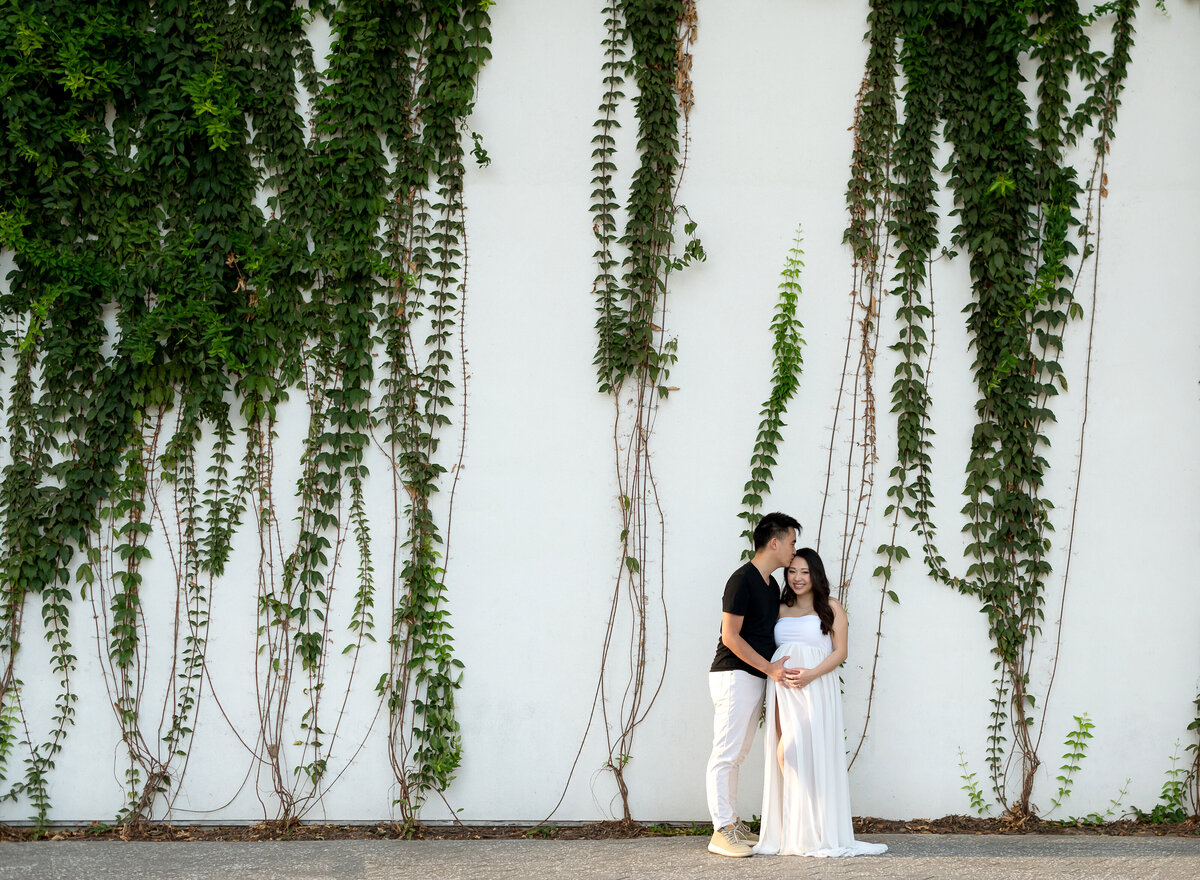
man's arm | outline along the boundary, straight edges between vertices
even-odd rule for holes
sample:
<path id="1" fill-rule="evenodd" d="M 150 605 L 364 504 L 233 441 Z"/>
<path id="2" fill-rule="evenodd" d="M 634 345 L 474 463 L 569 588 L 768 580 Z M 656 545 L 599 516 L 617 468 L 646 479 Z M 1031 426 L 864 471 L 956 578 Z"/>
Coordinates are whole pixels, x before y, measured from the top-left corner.
<path id="1" fill-rule="evenodd" d="M 765 674 L 771 679 L 784 686 L 790 686 L 783 663 L 790 657 L 784 656 L 772 663 L 753 648 L 740 634 L 744 616 L 723 612 L 722 616 L 721 637 L 722 643 L 740 659 L 749 665 Z"/>

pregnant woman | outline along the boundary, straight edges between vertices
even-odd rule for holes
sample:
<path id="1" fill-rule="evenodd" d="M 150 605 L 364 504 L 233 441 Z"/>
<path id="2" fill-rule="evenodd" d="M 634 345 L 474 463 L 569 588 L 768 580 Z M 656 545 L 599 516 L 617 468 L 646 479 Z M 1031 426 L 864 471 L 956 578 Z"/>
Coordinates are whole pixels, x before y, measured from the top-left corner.
<path id="1" fill-rule="evenodd" d="M 766 711 L 766 765 L 760 841 L 754 848 L 756 853 L 830 857 L 879 854 L 886 851 L 886 845 L 855 841 L 852 827 L 840 688 L 834 672 L 847 656 L 847 618 L 839 602 L 830 598 L 830 588 L 821 559 L 812 548 L 799 549 L 788 569 L 775 629 L 776 657 L 789 656 L 788 666 L 803 668 L 796 687 L 768 681 Z"/>

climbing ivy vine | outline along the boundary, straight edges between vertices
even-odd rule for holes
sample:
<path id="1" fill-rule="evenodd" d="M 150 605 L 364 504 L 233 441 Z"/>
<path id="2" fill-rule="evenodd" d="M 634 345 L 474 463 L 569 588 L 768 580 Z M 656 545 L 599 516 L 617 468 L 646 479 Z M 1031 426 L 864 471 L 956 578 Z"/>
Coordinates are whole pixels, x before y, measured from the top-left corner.
<path id="1" fill-rule="evenodd" d="M 618 540 L 620 549 L 593 710 L 601 708 L 608 749 L 606 765 L 616 781 L 625 819 L 631 821 L 626 766 L 632 757 L 634 733 L 651 708 L 665 674 L 667 619 L 662 593 L 662 538 L 665 526 L 653 474 L 650 442 L 659 405 L 673 389 L 667 384 L 677 342 L 666 333 L 666 299 L 670 274 L 705 256 L 691 220 L 676 197 L 686 161 L 687 121 L 692 102 L 689 49 L 698 32 L 695 0 L 612 0 L 606 8 L 603 74 L 604 93 L 595 125 L 592 208 L 598 270 L 593 287 L 598 313 L 596 363 L 599 390 L 610 395 L 614 405 L 614 455 L 621 525 Z M 624 227 L 619 222 L 617 116 L 627 79 L 636 89 L 636 162 L 624 204 Z M 609 718 L 614 661 L 612 651 L 619 610 L 627 606 L 631 624 L 625 678 L 613 720 Z M 660 621 L 662 629 L 662 660 L 657 685 L 647 678 L 651 629 Z M 681 219 L 686 242 L 681 249 L 675 243 Z M 649 571 L 653 564 L 660 566 L 657 579 Z"/>
<path id="2" fill-rule="evenodd" d="M 743 510 L 737 515 L 748 524 L 742 535 L 748 545 L 743 551 L 743 559 L 751 559 L 754 554 L 753 532 L 760 519 L 764 493 L 768 493 L 782 438 L 783 418 L 789 402 L 797 391 L 803 366 L 803 325 L 797 318 L 798 301 L 802 290 L 799 279 L 803 268 L 802 229 L 798 226 L 793 242 L 787 254 L 778 287 L 778 300 L 771 324 L 773 363 L 771 391 L 760 413 L 762 417 L 750 461 L 750 478 L 744 486 Z"/>
<path id="3" fill-rule="evenodd" d="M 463 393 L 461 318 L 466 280 L 462 143 L 480 69 L 489 57 L 488 0 L 296 2 L 5 0 L 0 6 L 0 246 L 14 263 L 0 305 L 5 366 L 10 370 L 5 465 L 0 488 L 0 770 L 42 823 L 49 813 L 49 776 L 75 718 L 77 653 L 70 631 L 80 596 L 92 606 L 110 700 L 126 752 L 124 822 L 172 807 L 205 691 L 209 614 L 239 534 L 257 543 L 259 732 L 244 739 L 287 821 L 302 815 L 332 782 L 330 760 L 345 705 L 328 708 L 335 585 L 350 565 L 349 678 L 336 685 L 348 693 L 364 646 L 375 639 L 376 565 L 365 503 L 370 446 L 385 450 L 395 498 L 386 669 L 378 678 L 401 819 L 411 822 L 426 795 L 449 785 L 462 755 L 453 703 L 462 665 L 453 657 L 446 605 L 443 534 L 431 509 L 446 469 L 439 447 L 457 383 Z M 17 669 L 31 604 L 50 648 L 58 689 L 49 723 L 30 715 Z M 166 650 L 149 644 L 144 605 L 162 601 L 163 584 L 144 582 L 143 567 L 154 556 L 173 569 L 177 626 Z M 275 481 L 281 409 L 307 408 L 307 431 L 294 492 Z M 320 18 L 333 34 L 330 55 L 318 66 L 307 33 Z M 292 494 L 298 514 L 292 524 L 279 521 Z M 166 675 L 164 703 L 149 704 Z"/>
<path id="4" fill-rule="evenodd" d="M 932 577 L 978 600 L 988 619 L 997 668 L 987 761 L 995 797 L 1016 817 L 1028 814 L 1038 759 L 1031 663 L 1044 617 L 1045 588 L 1051 569 L 1052 502 L 1043 494 L 1053 400 L 1068 384 L 1059 360 L 1068 323 L 1084 312 L 1075 295 L 1079 265 L 1094 254 L 1096 232 L 1091 201 L 1107 194 L 1103 160 L 1110 147 L 1131 50 L 1136 2 L 1117 0 L 1083 15 L 1075 2 L 1000 2 L 996 0 L 942 0 L 926 3 L 876 1 L 869 16 L 871 52 L 857 119 L 855 163 L 848 192 L 851 221 L 847 234 L 864 287 L 863 350 L 871 352 L 876 291 L 883 289 L 889 241 L 896 261 L 885 292 L 895 303 L 899 328 L 892 405 L 897 421 L 897 465 L 889 472 L 888 505 L 892 537 L 880 547 L 882 595 L 897 598 L 889 586 L 895 565 L 909 554 L 897 535 L 901 520 L 913 523 Z M 956 572 L 938 550 L 932 484 L 929 373 L 933 345 L 931 264 L 940 257 L 936 197 L 940 172 L 953 194 L 953 226 L 946 255 L 966 254 L 973 288 L 964 308 L 971 343 L 977 400 L 965 484 L 966 569 Z M 1071 161 L 1089 132 L 1096 158 L 1090 178 L 1083 182 Z M 1112 49 L 1094 49 L 1090 35 L 1103 22 L 1111 25 Z M 1033 107 L 1022 86 L 1028 69 L 1035 79 Z M 943 166 L 934 157 L 941 139 L 950 153 Z M 894 116 L 894 95 L 902 96 L 902 117 Z M 1015 756 L 1016 794 L 1008 789 Z"/>

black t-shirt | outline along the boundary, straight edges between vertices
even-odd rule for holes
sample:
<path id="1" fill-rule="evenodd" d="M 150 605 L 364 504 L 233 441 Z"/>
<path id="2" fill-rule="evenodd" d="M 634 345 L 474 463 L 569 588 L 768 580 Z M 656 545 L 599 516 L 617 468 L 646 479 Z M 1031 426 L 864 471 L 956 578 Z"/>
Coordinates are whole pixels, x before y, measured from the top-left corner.
<path id="1" fill-rule="evenodd" d="M 722 602 L 722 611 L 744 617 L 740 634 L 760 655 L 769 660 L 775 652 L 774 629 L 778 616 L 780 589 L 772 576 L 767 584 L 752 562 L 747 562 L 730 577 L 726 585 Z M 743 670 L 761 678 L 767 676 L 743 661 L 724 645 L 719 636 L 716 653 L 709 671 Z"/>

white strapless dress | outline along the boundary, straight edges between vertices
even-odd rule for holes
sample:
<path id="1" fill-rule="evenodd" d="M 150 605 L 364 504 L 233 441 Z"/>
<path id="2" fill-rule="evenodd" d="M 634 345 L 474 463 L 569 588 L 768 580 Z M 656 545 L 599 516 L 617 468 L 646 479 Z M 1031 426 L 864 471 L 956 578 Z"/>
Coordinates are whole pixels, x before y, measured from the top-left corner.
<path id="1" fill-rule="evenodd" d="M 831 857 L 880 854 L 887 850 L 886 845 L 855 841 L 852 827 L 841 695 L 836 670 L 817 679 L 802 689 L 784 688 L 768 680 L 766 708 L 764 798 L 759 842 L 755 847 L 755 853 Z M 819 616 L 781 617 L 775 627 L 776 651 L 771 661 L 788 655 L 787 667 L 813 668 L 832 652 L 832 637 L 821 632 Z M 776 716 L 784 746 L 784 768 L 781 772 L 777 754 Z"/>

